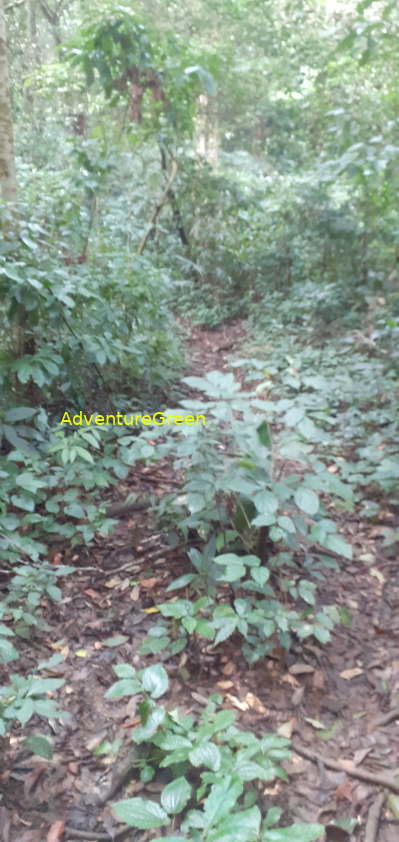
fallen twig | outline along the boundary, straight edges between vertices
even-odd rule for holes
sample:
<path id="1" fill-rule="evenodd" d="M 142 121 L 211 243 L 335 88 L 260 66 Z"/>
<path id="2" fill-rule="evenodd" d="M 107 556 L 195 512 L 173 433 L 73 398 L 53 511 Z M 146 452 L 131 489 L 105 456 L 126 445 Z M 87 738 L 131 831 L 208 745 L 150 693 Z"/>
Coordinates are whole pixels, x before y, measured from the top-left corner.
<path id="1" fill-rule="evenodd" d="M 399 783 L 396 783 L 392 776 L 384 775 L 380 775 L 358 769 L 354 765 L 352 761 L 344 760 L 336 761 L 309 751 L 298 744 L 294 743 L 293 748 L 297 754 L 317 764 L 318 758 L 328 768 L 338 771 L 343 771 L 350 776 L 362 781 L 389 789 L 396 794 L 399 794 Z"/>
<path id="2" fill-rule="evenodd" d="M 133 831 L 131 827 L 125 826 L 115 831 L 112 836 L 110 833 L 98 833 L 94 831 L 80 830 L 67 826 L 65 826 L 64 831 L 65 836 L 78 839 L 87 840 L 93 840 L 93 842 L 112 842 L 129 831 Z"/>
<path id="3" fill-rule="evenodd" d="M 381 726 L 388 724 L 394 720 L 399 718 L 399 707 L 397 707 L 392 709 L 385 714 L 375 719 L 373 724 L 375 728 Z"/>
<path id="4" fill-rule="evenodd" d="M 385 801 L 386 795 L 385 793 L 381 793 L 376 799 L 369 811 L 365 831 L 364 842 L 377 842 L 377 838 L 378 828 L 381 812 Z"/>

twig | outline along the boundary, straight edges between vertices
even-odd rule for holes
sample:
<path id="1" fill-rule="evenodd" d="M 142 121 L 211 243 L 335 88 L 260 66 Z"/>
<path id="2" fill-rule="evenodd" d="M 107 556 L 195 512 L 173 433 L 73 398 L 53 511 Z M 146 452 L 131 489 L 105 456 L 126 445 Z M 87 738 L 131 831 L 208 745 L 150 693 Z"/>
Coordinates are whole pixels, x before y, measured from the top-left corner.
<path id="1" fill-rule="evenodd" d="M 325 766 L 336 771 L 344 771 L 348 775 L 362 781 L 386 788 L 399 795 L 399 783 L 396 783 L 392 776 L 375 774 L 355 768 L 352 761 L 344 760 L 336 761 L 321 755 L 320 759 Z M 295 752 L 306 759 L 310 760 L 316 764 L 318 760 L 319 755 L 311 752 L 294 742 L 293 747 Z"/>
<path id="2" fill-rule="evenodd" d="M 125 826 L 115 831 L 112 835 L 109 833 L 97 833 L 93 831 L 79 830 L 65 825 L 64 834 L 72 838 L 87 840 L 94 840 L 94 842 L 110 842 L 120 837 L 133 828 Z"/>
<path id="3" fill-rule="evenodd" d="M 377 838 L 378 828 L 381 812 L 385 801 L 386 795 L 385 793 L 381 793 L 376 799 L 369 811 L 365 831 L 364 842 L 377 842 Z"/>
<path id="4" fill-rule="evenodd" d="M 377 727 L 385 725 L 393 721 L 394 720 L 399 719 L 399 707 L 397 707 L 392 709 L 385 714 L 375 719 L 374 723 L 374 727 Z"/>

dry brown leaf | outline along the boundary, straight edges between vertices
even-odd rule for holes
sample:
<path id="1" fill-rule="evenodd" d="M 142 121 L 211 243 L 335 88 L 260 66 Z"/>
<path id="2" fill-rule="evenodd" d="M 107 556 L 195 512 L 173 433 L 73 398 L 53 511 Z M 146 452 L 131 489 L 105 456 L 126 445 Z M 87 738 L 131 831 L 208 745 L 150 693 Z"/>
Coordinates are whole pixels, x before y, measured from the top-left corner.
<path id="1" fill-rule="evenodd" d="M 46 842 L 62 842 L 62 838 L 64 835 L 65 820 L 58 820 L 50 828 L 46 838 Z"/>
<path id="2" fill-rule="evenodd" d="M 346 800 L 352 803 L 353 801 L 353 792 L 354 782 L 348 778 L 343 783 L 338 785 L 335 791 L 336 797 L 337 799 Z"/>
<path id="3" fill-rule="evenodd" d="M 277 734 L 282 737 L 289 739 L 291 739 L 293 731 L 296 725 L 296 718 L 293 718 L 288 721 L 284 723 L 277 728 Z"/>
<path id="4" fill-rule="evenodd" d="M 314 668 L 310 665 L 303 663 L 296 663 L 289 667 L 288 672 L 292 675 L 298 675 L 305 674 L 314 673 Z"/>
<path id="5" fill-rule="evenodd" d="M 377 568 L 375 567 L 371 567 L 370 570 L 370 574 L 378 580 L 381 584 L 385 583 L 385 578 L 381 571 Z"/>
<path id="6" fill-rule="evenodd" d="M 236 668 L 234 663 L 231 661 L 229 661 L 223 666 L 222 671 L 224 675 L 228 676 L 233 674 Z"/>
<path id="7" fill-rule="evenodd" d="M 312 680 L 312 685 L 315 690 L 323 690 L 325 686 L 325 680 L 324 675 L 321 670 L 315 670 Z"/>
<path id="8" fill-rule="evenodd" d="M 121 580 L 120 577 L 113 577 L 106 582 L 104 583 L 106 588 L 108 589 L 112 589 L 117 587 L 121 584 Z"/>
<path id="9" fill-rule="evenodd" d="M 138 601 L 140 596 L 140 589 L 137 585 L 133 587 L 130 593 L 130 600 L 133 601 Z"/>
<path id="10" fill-rule="evenodd" d="M 340 677 L 346 680 L 351 680 L 351 679 L 360 675 L 364 673 L 363 669 L 359 667 L 354 667 L 342 671 L 339 675 L 340 675 Z"/>
<path id="11" fill-rule="evenodd" d="M 242 711 L 246 711 L 250 708 L 249 707 L 248 703 L 244 700 L 242 701 L 236 697 L 230 694 L 226 694 L 226 699 L 233 705 L 237 708 Z"/>
<path id="12" fill-rule="evenodd" d="M 153 578 L 148 578 L 141 580 L 140 580 L 139 584 L 141 588 L 146 589 L 151 589 L 158 583 L 159 579 L 155 577 L 151 577 Z"/>
<path id="13" fill-rule="evenodd" d="M 369 747 L 357 750 L 354 754 L 354 755 L 353 759 L 356 766 L 360 765 L 368 754 L 369 754 L 372 749 L 371 745 Z"/>
<path id="14" fill-rule="evenodd" d="M 232 688 L 234 686 L 234 682 L 233 682 L 230 680 L 222 680 L 217 682 L 217 686 L 224 690 Z"/>
<path id="15" fill-rule="evenodd" d="M 319 730 L 320 729 L 325 729 L 325 725 L 319 721 L 319 720 L 308 717 L 304 717 L 305 721 L 312 725 L 315 729 Z"/>
<path id="16" fill-rule="evenodd" d="M 299 686 L 301 686 L 300 685 L 297 679 L 293 676 L 288 673 L 286 673 L 286 674 L 282 676 L 282 681 L 288 683 L 291 687 L 295 688 Z"/>
<path id="17" fill-rule="evenodd" d="M 245 697 L 245 701 L 251 709 L 255 710 L 255 711 L 264 715 L 268 715 L 268 711 L 259 698 L 250 692 L 248 692 Z"/>

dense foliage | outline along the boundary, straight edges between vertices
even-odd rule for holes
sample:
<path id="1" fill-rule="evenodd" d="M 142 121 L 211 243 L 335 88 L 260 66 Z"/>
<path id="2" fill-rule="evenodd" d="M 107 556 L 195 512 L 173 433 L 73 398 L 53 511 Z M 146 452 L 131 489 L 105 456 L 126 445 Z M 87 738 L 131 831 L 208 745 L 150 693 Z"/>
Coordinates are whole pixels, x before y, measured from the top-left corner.
<path id="1" fill-rule="evenodd" d="M 73 574 L 73 567 L 50 565 L 55 545 L 89 546 L 96 536 L 107 536 L 114 526 L 103 500 L 104 491 L 127 477 L 129 471 L 167 457 L 178 479 L 175 491 L 151 502 L 160 527 L 176 535 L 188 565 L 168 587 L 171 598 L 156 607 L 158 616 L 140 649 L 141 656 L 174 657 L 185 649 L 194 659 L 233 640 L 249 664 L 256 664 L 278 645 L 288 650 L 296 638 L 328 643 L 334 624 L 348 621 L 348 613 L 320 602 L 319 589 L 329 571 L 353 556 L 338 520 L 347 513 L 374 522 L 387 499 L 397 511 L 399 326 L 398 85 L 397 45 L 399 12 L 394 0 L 325 3 L 293 0 L 193 0 L 187 8 L 160 0 L 1 3 L 0 186 L 2 190 L 0 256 L 0 552 L 8 589 L 0 604 L 0 660 L 4 665 L 19 659 L 18 642 L 47 629 L 39 611 L 43 601 L 61 599 L 59 579 Z M 216 841 L 316 840 L 323 829 L 317 824 L 275 828 L 281 817 L 277 807 L 262 813 L 252 781 L 285 776 L 278 762 L 287 757 L 287 740 L 240 732 L 213 698 L 199 721 L 159 707 L 154 700 L 168 690 L 168 676 L 160 664 L 141 671 L 119 664 L 108 698 L 140 693 L 140 725 L 133 733 L 142 781 L 151 780 L 159 766 L 170 770 L 159 804 L 138 798 L 115 803 L 115 815 L 137 829 L 168 826 L 181 812 L 180 835 L 161 838 Z M 184 341 L 192 324 L 215 328 L 237 318 L 247 318 L 246 356 L 231 363 L 232 369 L 187 376 Z M 58 663 L 57 656 L 26 676 L 14 672 L 0 690 L 0 735 L 36 716 L 60 716 L 55 700 L 46 697 L 65 682 L 39 675 Z M 69 428 L 59 422 L 65 412 L 154 411 L 178 403 L 177 412 L 204 413 L 206 426 L 130 430 L 109 425 Z M 388 521 L 381 532 L 385 548 L 396 544 L 399 531 Z M 47 756 L 49 746 L 38 739 L 30 748 Z"/>

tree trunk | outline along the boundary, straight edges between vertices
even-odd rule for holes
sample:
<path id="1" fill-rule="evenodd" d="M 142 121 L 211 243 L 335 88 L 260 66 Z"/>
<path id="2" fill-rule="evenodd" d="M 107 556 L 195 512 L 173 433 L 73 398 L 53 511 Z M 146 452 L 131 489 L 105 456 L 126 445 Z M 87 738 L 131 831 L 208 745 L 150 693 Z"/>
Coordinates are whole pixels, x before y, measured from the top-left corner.
<path id="1" fill-rule="evenodd" d="M 12 115 L 8 67 L 7 40 L 5 9 L 5 0 L 0 0 L 0 189 L 3 200 L 12 204 L 16 202 L 17 192 L 14 151 Z"/>

